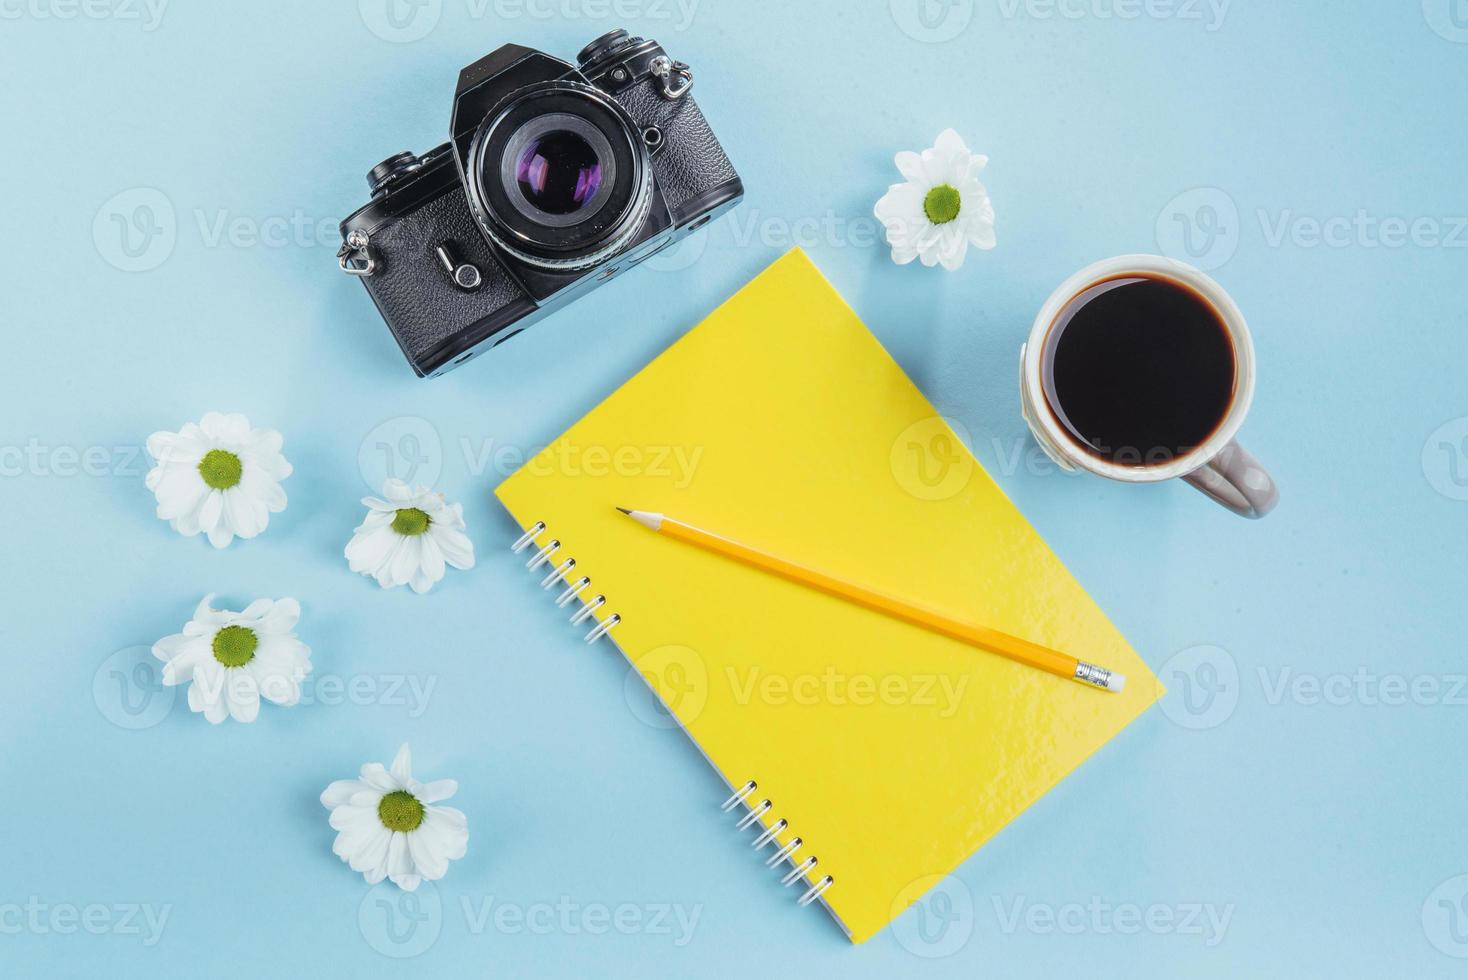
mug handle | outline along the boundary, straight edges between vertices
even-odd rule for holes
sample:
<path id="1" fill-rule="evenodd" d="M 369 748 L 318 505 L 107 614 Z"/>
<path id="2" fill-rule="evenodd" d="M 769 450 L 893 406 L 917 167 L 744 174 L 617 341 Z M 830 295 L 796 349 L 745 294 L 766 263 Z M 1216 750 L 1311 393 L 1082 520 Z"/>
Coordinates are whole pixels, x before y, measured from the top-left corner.
<path id="1" fill-rule="evenodd" d="M 1258 519 L 1270 512 L 1278 504 L 1279 494 L 1274 480 L 1255 457 L 1234 440 L 1205 465 L 1182 477 L 1185 481 L 1231 511 L 1249 519 Z"/>

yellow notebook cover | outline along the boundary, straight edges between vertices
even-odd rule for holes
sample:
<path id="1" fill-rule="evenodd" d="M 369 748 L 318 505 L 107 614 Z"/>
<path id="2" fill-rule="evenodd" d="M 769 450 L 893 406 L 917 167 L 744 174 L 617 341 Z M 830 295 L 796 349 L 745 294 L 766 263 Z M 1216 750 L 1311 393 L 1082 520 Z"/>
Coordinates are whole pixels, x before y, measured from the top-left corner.
<path id="1" fill-rule="evenodd" d="M 820 897 L 854 942 L 866 940 L 922 895 L 924 885 L 949 872 L 1155 701 L 1163 691 L 1152 673 L 899 367 L 801 251 L 794 250 L 775 263 L 496 489 L 522 528 L 544 523 L 534 547 L 560 542 L 542 572 L 575 558 L 568 583 L 591 578 L 575 605 L 605 596 L 583 625 L 618 617 L 609 635 L 734 790 L 753 780 L 751 836 L 775 828 L 764 857 L 799 838 L 780 875 L 816 859 L 796 883 L 801 893 L 831 877 Z M 1080 656 L 1129 676 L 1123 693 L 1098 692 L 648 531 L 617 512 L 617 505 L 658 512 L 895 596 Z"/>

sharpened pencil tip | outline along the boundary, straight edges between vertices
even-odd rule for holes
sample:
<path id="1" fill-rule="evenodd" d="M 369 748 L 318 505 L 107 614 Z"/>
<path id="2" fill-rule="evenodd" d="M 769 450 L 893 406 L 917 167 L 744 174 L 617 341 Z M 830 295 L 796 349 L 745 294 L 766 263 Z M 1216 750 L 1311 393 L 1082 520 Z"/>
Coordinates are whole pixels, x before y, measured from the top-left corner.
<path id="1" fill-rule="evenodd" d="M 628 515 L 632 513 L 629 509 L 621 507 L 615 508 L 622 513 Z"/>

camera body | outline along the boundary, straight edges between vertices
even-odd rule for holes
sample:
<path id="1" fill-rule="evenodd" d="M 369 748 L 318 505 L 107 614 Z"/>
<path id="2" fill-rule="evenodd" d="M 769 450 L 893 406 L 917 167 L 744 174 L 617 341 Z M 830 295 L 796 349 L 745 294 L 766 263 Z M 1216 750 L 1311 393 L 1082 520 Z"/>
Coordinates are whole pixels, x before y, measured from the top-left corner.
<path id="1" fill-rule="evenodd" d="M 744 194 L 740 179 L 689 92 L 693 73 L 656 44 L 616 29 L 583 48 L 576 66 L 530 48 L 507 44 L 461 71 L 455 96 L 450 141 L 423 154 L 400 153 L 375 166 L 367 176 L 373 198 L 341 223 L 340 268 L 360 278 L 418 375 L 439 376 L 684 238 L 737 204 Z"/>

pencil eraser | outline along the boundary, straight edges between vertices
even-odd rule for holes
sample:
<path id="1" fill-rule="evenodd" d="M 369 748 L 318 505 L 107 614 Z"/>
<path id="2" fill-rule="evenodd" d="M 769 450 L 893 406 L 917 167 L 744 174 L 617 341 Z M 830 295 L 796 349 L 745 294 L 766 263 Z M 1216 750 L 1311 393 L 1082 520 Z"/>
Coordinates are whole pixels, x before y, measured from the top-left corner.
<path id="1" fill-rule="evenodd" d="M 1106 686 L 1109 691 L 1120 692 L 1125 687 L 1126 681 L 1126 675 L 1115 672 L 1111 672 Z"/>

